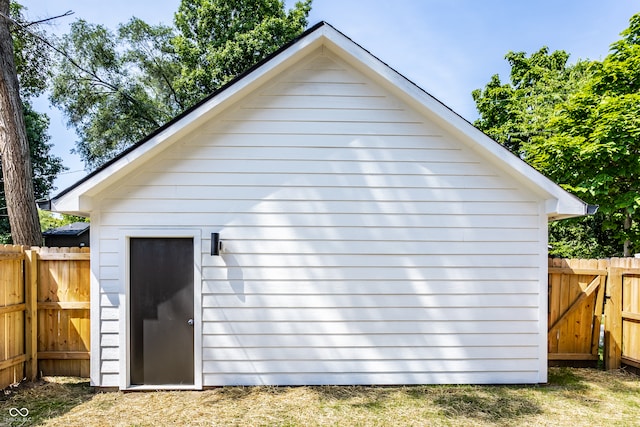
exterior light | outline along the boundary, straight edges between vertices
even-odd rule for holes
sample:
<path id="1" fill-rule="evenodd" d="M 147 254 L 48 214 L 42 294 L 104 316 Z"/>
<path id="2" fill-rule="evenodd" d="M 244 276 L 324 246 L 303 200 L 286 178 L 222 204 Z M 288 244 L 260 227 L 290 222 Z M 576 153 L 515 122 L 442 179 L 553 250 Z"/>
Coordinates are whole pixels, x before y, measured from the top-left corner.
<path id="1" fill-rule="evenodd" d="M 222 248 L 222 243 L 220 240 L 220 234 L 218 233 L 211 233 L 211 255 L 214 256 L 219 256 Z"/>

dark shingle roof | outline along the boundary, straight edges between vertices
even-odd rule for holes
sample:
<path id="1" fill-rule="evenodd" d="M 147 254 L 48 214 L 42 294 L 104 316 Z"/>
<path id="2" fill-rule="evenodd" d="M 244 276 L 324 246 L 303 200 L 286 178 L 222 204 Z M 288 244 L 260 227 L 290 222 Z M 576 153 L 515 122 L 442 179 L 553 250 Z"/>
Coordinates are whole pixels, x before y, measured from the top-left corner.
<path id="1" fill-rule="evenodd" d="M 86 222 L 76 222 L 71 224 L 70 224 L 56 228 L 50 229 L 44 232 L 43 231 L 43 236 L 79 236 L 90 228 L 90 223 Z"/>

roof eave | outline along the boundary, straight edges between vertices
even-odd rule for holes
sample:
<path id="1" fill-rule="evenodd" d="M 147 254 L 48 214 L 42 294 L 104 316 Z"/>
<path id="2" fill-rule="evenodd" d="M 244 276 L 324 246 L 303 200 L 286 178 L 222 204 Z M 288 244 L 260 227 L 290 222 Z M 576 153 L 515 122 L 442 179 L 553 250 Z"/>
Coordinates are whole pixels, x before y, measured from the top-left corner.
<path id="1" fill-rule="evenodd" d="M 87 216 L 93 210 L 92 197 L 119 179 L 123 173 L 133 170 L 186 134 L 224 110 L 226 106 L 236 101 L 298 59 L 301 52 L 310 51 L 323 44 L 371 77 L 400 96 L 412 106 L 451 133 L 503 171 L 515 178 L 547 201 L 546 211 L 550 220 L 585 215 L 589 212 L 587 204 L 564 190 L 475 127 L 469 122 L 346 36 L 327 23 L 321 22 L 308 30 L 300 37 L 228 84 L 148 137 L 133 146 L 98 170 L 54 197 L 51 204 L 53 210 Z"/>
<path id="2" fill-rule="evenodd" d="M 547 200 L 546 206 L 546 210 L 548 221 L 554 221 L 590 215 L 594 215 L 597 211 L 599 207 L 598 205 L 590 205 L 575 197 L 573 199 L 573 203 L 567 203 L 566 200 L 553 199 Z"/>

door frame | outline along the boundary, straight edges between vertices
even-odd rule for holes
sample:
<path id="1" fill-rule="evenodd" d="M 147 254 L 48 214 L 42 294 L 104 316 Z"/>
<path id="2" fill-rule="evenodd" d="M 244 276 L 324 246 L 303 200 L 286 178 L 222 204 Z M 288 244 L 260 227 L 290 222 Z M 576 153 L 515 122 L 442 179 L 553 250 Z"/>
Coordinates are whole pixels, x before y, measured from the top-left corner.
<path id="1" fill-rule="evenodd" d="M 201 390 L 203 386 L 202 363 L 202 289 L 201 272 L 202 252 L 201 229 L 182 229 L 128 229 L 120 230 L 119 239 L 120 252 L 119 265 L 125 267 L 120 270 L 121 289 L 119 317 L 120 329 L 119 339 L 120 349 L 120 369 L 119 382 L 121 390 L 157 390 L 161 389 L 176 390 L 180 389 L 189 390 Z M 194 281 L 193 288 L 194 300 L 194 385 L 177 384 L 155 385 L 132 385 L 130 373 L 130 343 L 129 339 L 131 323 L 130 314 L 130 252 L 129 243 L 131 238 L 193 238 L 194 268 L 193 275 Z"/>

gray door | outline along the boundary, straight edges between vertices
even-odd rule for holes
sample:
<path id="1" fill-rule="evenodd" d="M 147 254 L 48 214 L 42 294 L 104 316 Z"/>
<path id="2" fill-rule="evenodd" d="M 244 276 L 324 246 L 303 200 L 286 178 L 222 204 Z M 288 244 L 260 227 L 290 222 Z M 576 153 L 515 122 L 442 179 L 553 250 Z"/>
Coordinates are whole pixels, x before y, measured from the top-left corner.
<path id="1" fill-rule="evenodd" d="M 130 238 L 130 377 L 131 385 L 194 384 L 194 336 L 193 325 L 194 303 L 194 263 L 193 242 L 192 238 Z"/>

